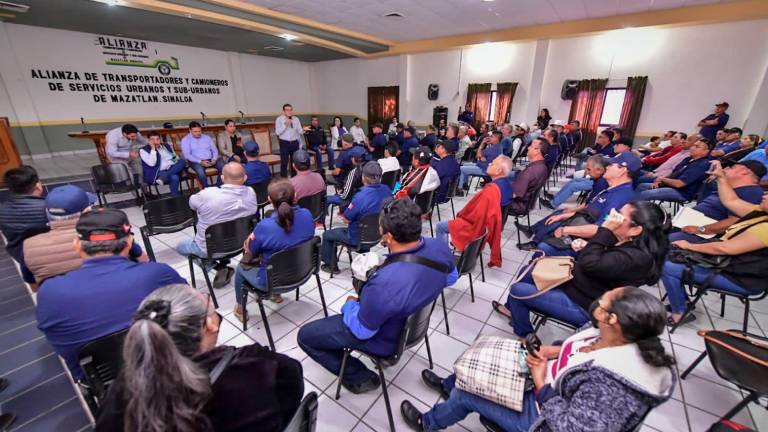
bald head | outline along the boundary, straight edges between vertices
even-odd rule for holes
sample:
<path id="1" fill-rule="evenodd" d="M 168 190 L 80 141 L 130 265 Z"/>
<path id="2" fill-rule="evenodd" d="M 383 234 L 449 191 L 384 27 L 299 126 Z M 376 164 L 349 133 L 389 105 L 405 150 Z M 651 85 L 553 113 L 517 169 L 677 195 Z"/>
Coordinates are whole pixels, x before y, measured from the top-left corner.
<path id="1" fill-rule="evenodd" d="M 238 185 L 243 185 L 246 179 L 245 169 L 244 169 L 243 165 L 237 162 L 229 162 L 224 166 L 222 174 L 222 179 L 223 183 L 227 184 Z"/>

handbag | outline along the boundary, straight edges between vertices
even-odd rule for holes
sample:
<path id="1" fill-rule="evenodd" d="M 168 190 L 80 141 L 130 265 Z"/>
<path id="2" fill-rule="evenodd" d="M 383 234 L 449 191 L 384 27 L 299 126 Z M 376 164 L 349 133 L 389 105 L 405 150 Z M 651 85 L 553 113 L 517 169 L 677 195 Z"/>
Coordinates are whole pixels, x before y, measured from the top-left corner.
<path id="1" fill-rule="evenodd" d="M 558 227 L 579 226 L 583 226 L 593 224 L 595 223 L 594 219 L 590 213 L 586 212 L 579 212 L 570 218 L 562 222 Z M 573 239 L 569 236 L 564 236 L 559 238 L 552 235 L 542 240 L 547 244 L 557 249 L 570 249 L 570 244 Z"/>
<path id="2" fill-rule="evenodd" d="M 523 397 L 526 386 L 526 381 L 529 371 L 525 361 L 527 353 L 522 341 L 509 338 L 494 336 L 480 336 L 456 361 L 453 367 L 456 378 L 456 387 L 464 391 L 516 411 L 522 412 L 523 404 Z"/>
<path id="3" fill-rule="evenodd" d="M 509 296 L 519 300 L 525 300 L 537 297 L 545 293 L 551 289 L 561 285 L 569 280 L 573 279 L 573 270 L 575 266 L 575 261 L 573 257 L 567 256 L 546 256 L 543 251 L 537 249 L 537 252 L 541 255 L 533 259 L 524 267 L 521 270 L 511 284 L 517 283 L 530 272 L 533 280 L 538 292 L 525 296 L 516 296 L 510 293 Z"/>
<path id="4" fill-rule="evenodd" d="M 689 266 L 697 265 L 704 268 L 716 270 L 721 270 L 729 266 L 731 261 L 731 256 L 719 255 L 711 255 L 684 249 L 673 249 L 669 251 L 668 257 L 672 262 Z"/>

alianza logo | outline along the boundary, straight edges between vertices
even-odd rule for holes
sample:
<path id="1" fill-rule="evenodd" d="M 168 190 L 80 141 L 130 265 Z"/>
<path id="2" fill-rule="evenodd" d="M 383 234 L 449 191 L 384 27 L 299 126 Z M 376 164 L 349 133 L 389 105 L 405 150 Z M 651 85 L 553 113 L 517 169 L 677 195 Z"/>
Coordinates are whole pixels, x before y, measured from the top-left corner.
<path id="1" fill-rule="evenodd" d="M 168 57 L 161 56 L 157 49 L 152 49 L 147 42 L 139 40 L 107 36 L 97 36 L 94 44 L 99 47 L 102 55 L 105 56 L 105 64 L 115 66 L 123 66 L 140 67 L 157 69 L 160 74 L 166 76 L 170 75 L 173 70 L 179 70 L 179 62 L 177 58 L 172 56 Z"/>

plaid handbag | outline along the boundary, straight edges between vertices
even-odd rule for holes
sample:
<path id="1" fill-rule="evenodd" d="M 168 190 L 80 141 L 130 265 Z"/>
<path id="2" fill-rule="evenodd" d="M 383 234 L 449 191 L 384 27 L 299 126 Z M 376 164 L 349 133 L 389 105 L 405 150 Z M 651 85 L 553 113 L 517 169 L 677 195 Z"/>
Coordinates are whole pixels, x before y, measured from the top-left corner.
<path id="1" fill-rule="evenodd" d="M 456 387 L 460 389 L 516 411 L 522 412 L 523 398 L 528 370 L 525 360 L 527 353 L 521 341 L 497 336 L 480 336 L 457 360 L 454 365 L 454 370 L 456 377 Z"/>

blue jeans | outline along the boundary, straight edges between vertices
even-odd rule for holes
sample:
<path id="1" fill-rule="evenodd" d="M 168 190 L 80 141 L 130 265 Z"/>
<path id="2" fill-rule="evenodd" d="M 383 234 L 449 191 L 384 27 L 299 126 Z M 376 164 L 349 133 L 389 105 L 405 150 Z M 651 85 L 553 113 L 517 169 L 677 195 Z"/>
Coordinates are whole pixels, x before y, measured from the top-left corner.
<path id="1" fill-rule="evenodd" d="M 486 172 L 480 167 L 473 163 L 468 163 L 468 164 L 460 166 L 460 177 L 458 187 L 463 188 L 466 183 L 467 177 L 472 176 L 485 176 Z"/>
<path id="2" fill-rule="evenodd" d="M 687 201 L 687 198 L 682 195 L 678 190 L 670 187 L 660 187 L 655 189 L 651 189 L 651 183 L 642 183 L 637 186 L 636 192 L 639 200 L 650 201 L 655 200 L 680 202 Z"/>
<path id="3" fill-rule="evenodd" d="M 694 234 L 690 234 L 680 231 L 679 232 L 675 232 L 669 235 L 669 241 L 671 242 L 681 240 L 685 240 L 691 243 L 697 244 L 706 243 L 713 241 L 712 239 L 706 239 Z"/>
<path id="4" fill-rule="evenodd" d="M 535 397 L 532 390 L 523 394 L 523 412 L 518 412 L 477 396 L 455 388 L 455 375 L 453 374 L 443 380 L 443 386 L 450 394 L 449 399 L 444 402 L 436 404 L 432 409 L 421 416 L 425 431 L 434 431 L 446 428 L 464 419 L 468 414 L 475 412 L 492 421 L 506 431 L 513 432 L 526 432 L 538 416 Z"/>
<path id="5" fill-rule="evenodd" d="M 329 211 L 332 204 L 337 205 L 340 211 L 344 211 L 348 207 L 351 200 L 346 200 L 342 199 L 340 195 L 332 195 L 327 197 L 327 204 Z"/>
<path id="6" fill-rule="evenodd" d="M 327 152 L 328 158 L 328 169 L 333 170 L 335 166 L 334 161 L 335 157 L 334 152 L 332 146 L 324 146 Z M 322 161 L 322 155 L 319 146 L 315 146 L 308 149 L 315 151 L 315 157 L 317 169 L 323 168 Z"/>
<path id="7" fill-rule="evenodd" d="M 317 320 L 304 325 L 300 328 L 297 338 L 298 344 L 312 359 L 332 373 L 338 376 L 340 372 L 344 348 L 357 349 L 367 351 L 368 341 L 358 339 L 344 323 L 342 315 L 334 315 L 329 317 Z M 365 382 L 378 375 L 370 370 L 354 355 L 350 355 L 347 359 L 344 375 L 341 380 L 348 385 L 353 385 Z M 385 355 L 392 353 L 374 353 Z"/>
<path id="8" fill-rule="evenodd" d="M 519 300 L 509 296 L 505 305 L 511 313 L 510 323 L 513 327 L 514 333 L 520 337 L 525 337 L 534 331 L 529 318 L 529 313 L 531 309 L 542 314 L 579 327 L 587 323 L 590 319 L 588 313 L 572 300 L 567 295 L 561 288 L 554 288 L 537 297 L 525 300 Z M 525 278 L 511 287 L 510 294 L 517 296 L 526 296 L 538 292 L 529 273 Z"/>
<path id="9" fill-rule="evenodd" d="M 242 266 L 238 265 L 234 279 L 234 285 L 236 300 L 239 304 L 241 302 L 243 285 L 246 280 L 251 286 L 260 291 L 267 292 L 267 288 L 258 280 L 258 273 L 261 267 L 255 267 L 248 270 L 243 269 Z"/>
<path id="10" fill-rule="evenodd" d="M 683 283 L 683 273 L 686 267 L 684 264 L 679 264 L 668 260 L 665 261 L 661 278 L 667 293 L 671 308 L 671 312 L 676 313 L 684 313 L 687 308 L 687 296 Z M 721 275 L 716 275 L 709 285 L 710 287 L 729 292 L 746 295 L 754 293 L 736 284 L 726 277 Z M 694 282 L 698 284 L 702 283 L 710 273 L 710 269 L 703 268 L 697 265 L 693 267 L 693 272 Z"/>
<path id="11" fill-rule="evenodd" d="M 286 141 L 279 138 L 280 162 L 280 173 L 281 177 L 286 178 L 288 177 L 288 170 L 290 166 L 292 172 L 293 172 L 292 163 L 292 153 L 299 149 L 299 141 Z"/>
<path id="12" fill-rule="evenodd" d="M 561 210 L 557 210 L 552 213 L 546 216 L 535 223 L 531 227 L 533 234 L 532 241 L 537 243 L 541 243 L 544 239 L 552 235 L 557 228 L 565 221 L 555 222 L 551 224 L 546 224 L 546 220 L 552 216 L 557 215 L 564 212 Z"/>
<path id="13" fill-rule="evenodd" d="M 200 248 L 196 242 L 193 239 L 181 240 L 176 246 L 175 249 L 180 255 L 187 256 L 193 255 L 199 257 L 203 258 L 207 257 L 207 252 Z M 214 268 L 214 264 L 209 261 L 206 265 L 204 269 L 207 272 Z M 217 262 L 222 265 L 226 265 L 230 260 L 222 260 Z"/>
<path id="14" fill-rule="evenodd" d="M 546 256 L 570 256 L 575 257 L 579 254 L 570 248 L 563 249 L 559 249 L 552 246 L 547 243 L 542 241 L 537 244 L 537 248 L 543 251 Z"/>
<path id="15" fill-rule="evenodd" d="M 436 233 L 435 237 L 443 241 L 450 246 L 449 237 L 449 221 L 441 221 L 436 224 L 435 229 Z"/>
<path id="16" fill-rule="evenodd" d="M 203 188 L 209 187 L 207 179 L 205 172 L 206 168 L 201 165 L 201 164 L 193 162 L 189 162 L 189 166 L 193 169 L 201 183 Z M 221 186 L 221 176 L 224 164 L 221 160 L 216 160 L 216 164 L 215 167 L 219 173 L 216 184 Z"/>
<path id="17" fill-rule="evenodd" d="M 348 236 L 348 228 L 332 228 L 334 229 L 327 230 L 323 232 L 321 247 L 321 260 L 323 264 L 329 265 L 333 262 L 336 251 L 336 243 L 341 242 L 350 243 Z"/>
<path id="18" fill-rule="evenodd" d="M 180 193 L 180 183 L 181 175 L 186 165 L 185 160 L 179 159 L 178 161 L 166 170 L 160 171 L 157 174 L 157 178 L 169 185 L 171 197 L 177 197 Z"/>
<path id="19" fill-rule="evenodd" d="M 552 201 L 552 205 L 555 209 L 564 203 L 564 202 L 574 194 L 583 191 L 590 191 L 593 185 L 593 179 L 586 177 L 576 178 L 569 181 L 557 192 Z"/>

